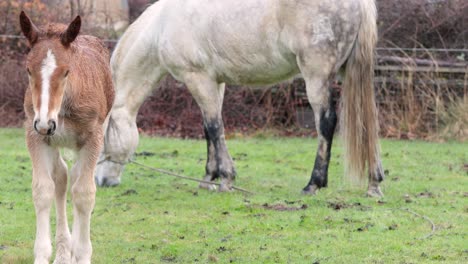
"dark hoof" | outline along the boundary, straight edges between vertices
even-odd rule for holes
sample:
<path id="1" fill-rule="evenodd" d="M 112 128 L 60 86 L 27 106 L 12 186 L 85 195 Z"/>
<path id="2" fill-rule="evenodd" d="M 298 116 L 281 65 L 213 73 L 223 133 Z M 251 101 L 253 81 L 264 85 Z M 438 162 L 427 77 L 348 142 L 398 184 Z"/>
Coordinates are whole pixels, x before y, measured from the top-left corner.
<path id="1" fill-rule="evenodd" d="M 306 186 L 302 191 L 302 194 L 305 195 L 312 195 L 310 196 L 316 195 L 318 190 L 320 190 L 318 189 L 320 188 L 315 185 L 308 185 L 310 186 Z"/>

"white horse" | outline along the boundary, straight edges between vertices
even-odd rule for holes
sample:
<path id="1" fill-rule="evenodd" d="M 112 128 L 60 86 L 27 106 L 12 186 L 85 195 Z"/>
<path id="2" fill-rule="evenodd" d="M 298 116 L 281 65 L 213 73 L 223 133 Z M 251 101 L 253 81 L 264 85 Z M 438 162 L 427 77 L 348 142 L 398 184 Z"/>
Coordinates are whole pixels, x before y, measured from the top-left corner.
<path id="1" fill-rule="evenodd" d="M 337 120 L 334 99 L 328 88 L 330 81 L 343 69 L 345 73 L 342 100 L 342 126 L 346 151 L 346 174 L 352 177 L 363 178 L 368 168 L 369 181 L 368 194 L 374 196 L 382 196 L 379 185 L 384 176 L 379 155 L 377 113 L 374 96 L 373 79 L 373 66 L 374 50 L 377 37 L 375 0 L 245 0 L 241 1 L 223 0 L 161 0 L 149 7 L 127 30 L 117 45 L 111 60 L 111 66 L 116 87 L 116 99 L 107 123 L 104 147 L 96 173 L 97 184 L 109 186 L 119 184 L 124 166 L 130 159 L 138 144 L 138 132 L 136 124 L 137 112 L 146 97 L 150 95 L 164 76 L 170 74 L 176 79 L 185 83 L 201 109 L 208 149 L 205 180 L 210 181 L 220 178 L 220 191 L 230 190 L 236 173 L 225 143 L 224 130 L 221 113 L 225 84 L 259 85 L 276 83 L 301 73 L 305 80 L 308 99 L 314 110 L 316 126 L 318 130 L 319 145 L 310 183 L 303 189 L 304 193 L 314 194 L 318 189 L 327 186 L 327 174 L 333 136 Z M 202 184 L 199 187 L 212 189 L 214 185 Z"/>

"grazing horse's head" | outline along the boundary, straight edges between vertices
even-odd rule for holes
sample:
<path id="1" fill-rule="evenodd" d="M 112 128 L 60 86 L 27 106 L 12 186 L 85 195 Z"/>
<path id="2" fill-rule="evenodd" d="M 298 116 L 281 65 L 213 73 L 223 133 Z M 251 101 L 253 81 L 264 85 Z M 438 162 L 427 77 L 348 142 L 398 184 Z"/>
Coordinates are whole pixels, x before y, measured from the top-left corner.
<path id="1" fill-rule="evenodd" d="M 34 114 L 33 125 L 34 129 L 40 134 L 50 136 L 54 134 L 57 127 L 57 121 L 65 91 L 68 85 L 68 78 L 70 71 L 70 57 L 71 50 L 70 45 L 75 39 L 79 33 L 81 24 L 81 20 L 78 15 L 68 26 L 55 24 L 50 24 L 43 28 L 39 29 L 35 26 L 26 14 L 23 11 L 20 16 L 20 23 L 22 31 L 29 42 L 31 49 L 27 58 L 27 70 L 29 78 L 29 87 L 31 91 Z"/>

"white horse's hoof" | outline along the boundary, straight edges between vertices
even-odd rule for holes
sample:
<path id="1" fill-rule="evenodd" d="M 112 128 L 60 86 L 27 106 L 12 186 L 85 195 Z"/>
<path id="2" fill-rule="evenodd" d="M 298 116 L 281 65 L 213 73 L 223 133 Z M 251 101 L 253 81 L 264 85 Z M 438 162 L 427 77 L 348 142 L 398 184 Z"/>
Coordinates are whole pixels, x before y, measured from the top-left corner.
<path id="1" fill-rule="evenodd" d="M 221 192 L 230 192 L 234 190 L 232 186 L 233 186 L 233 184 L 232 180 L 223 178 L 220 183 L 220 185 L 218 191 Z"/>
<path id="2" fill-rule="evenodd" d="M 382 198 L 384 196 L 382 191 L 381 190 L 379 186 L 375 186 L 377 187 L 369 187 L 369 188 L 367 192 L 367 196 L 369 197 Z"/>
<path id="3" fill-rule="evenodd" d="M 313 186 L 308 186 L 303 189 L 302 192 L 303 195 L 308 195 L 312 196 L 317 194 L 317 192 L 319 189 L 319 187 L 315 185 L 311 185 Z"/>
<path id="4" fill-rule="evenodd" d="M 204 189 L 211 191 L 215 191 L 217 190 L 217 186 L 215 184 L 201 183 L 199 184 L 199 188 Z"/>
<path id="5" fill-rule="evenodd" d="M 212 182 L 212 177 L 210 175 L 206 175 L 203 180 L 205 182 L 201 182 L 199 185 L 199 188 L 204 189 L 211 191 L 216 191 L 217 189 L 217 185 L 209 183 L 210 182 Z"/>

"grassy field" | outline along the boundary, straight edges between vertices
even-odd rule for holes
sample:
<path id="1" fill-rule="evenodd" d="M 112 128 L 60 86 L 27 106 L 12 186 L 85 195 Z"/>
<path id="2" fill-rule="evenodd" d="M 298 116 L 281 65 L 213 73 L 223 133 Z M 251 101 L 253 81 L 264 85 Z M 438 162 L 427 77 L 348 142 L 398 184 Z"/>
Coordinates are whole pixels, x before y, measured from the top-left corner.
<path id="1" fill-rule="evenodd" d="M 382 144 L 384 165 L 388 175 L 383 185 L 385 199 L 365 198 L 365 187 L 353 187 L 343 179 L 341 142 L 337 142 L 333 150 L 329 186 L 314 197 L 300 195 L 300 190 L 308 181 L 314 158 L 317 141 L 313 139 L 256 137 L 240 139 L 229 139 L 228 144 L 237 166 L 238 176 L 237 185 L 253 191 L 255 195 L 245 195 L 239 192 L 217 193 L 198 189 L 197 184 L 151 172 L 132 164 L 127 167 L 121 185 L 114 188 L 98 189 L 96 204 L 92 219 L 93 263 L 380 263 L 468 263 L 467 219 L 468 211 L 468 171 L 468 143 L 451 143 L 441 144 L 418 142 L 384 140 Z M 0 263 L 32 263 L 35 219 L 31 195 L 31 167 L 21 129 L 0 129 Z M 143 137 L 137 152 L 147 151 L 155 154 L 135 157 L 138 162 L 199 178 L 203 175 L 206 146 L 204 141 Z"/>

